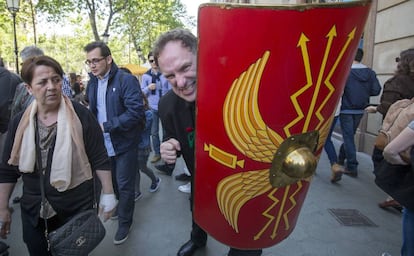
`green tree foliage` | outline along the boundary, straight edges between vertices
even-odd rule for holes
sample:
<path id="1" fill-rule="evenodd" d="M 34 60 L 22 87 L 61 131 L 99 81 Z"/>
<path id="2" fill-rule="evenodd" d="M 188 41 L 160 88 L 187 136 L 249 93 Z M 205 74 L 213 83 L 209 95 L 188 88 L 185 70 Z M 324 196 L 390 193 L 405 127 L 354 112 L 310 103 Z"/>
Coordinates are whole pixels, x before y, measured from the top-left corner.
<path id="1" fill-rule="evenodd" d="M 114 22 L 114 30 L 118 31 L 122 34 L 127 34 L 135 49 L 141 47 L 145 55 L 149 52 L 152 47 L 152 45 L 159 34 L 170 29 L 178 27 L 184 27 L 193 28 L 195 24 L 194 17 L 190 17 L 187 15 L 183 5 L 179 0 L 160 1 L 142 0 L 131 0 L 129 5 L 121 17 Z"/>
<path id="2" fill-rule="evenodd" d="M 39 0 L 39 1 L 36 7 L 38 11 L 46 15 L 48 21 L 58 22 L 72 14 L 75 13 L 83 14 L 88 16 L 90 24 L 95 40 L 99 40 L 100 38 L 99 27 L 98 29 L 99 24 L 106 24 L 103 30 L 107 33 L 114 17 L 125 9 L 129 3 L 129 0 L 68 0 L 64 1 L 58 0 Z"/>
<path id="3" fill-rule="evenodd" d="M 6 1 L 0 1 L 0 33 L 1 37 L 0 44 L 0 55 L 4 60 L 6 64 L 9 68 L 14 69 L 15 65 L 15 57 L 14 36 L 13 21 L 11 13 L 7 9 Z M 25 1 L 21 0 L 19 10 L 16 14 L 16 34 L 18 45 L 17 43 L 18 51 L 22 50 L 22 46 L 29 44 L 33 44 L 34 41 L 33 24 L 30 5 L 30 0 Z"/>
<path id="4" fill-rule="evenodd" d="M 143 49 L 143 55 L 146 56 L 157 36 L 166 30 L 177 27 L 183 27 L 194 28 L 195 19 L 187 15 L 183 6 L 179 0 L 87 0 L 38 0 L 33 13 L 30 4 L 33 0 L 20 0 L 20 9 L 16 17 L 18 48 L 19 52 L 26 46 L 35 44 L 44 50 L 46 54 L 52 56 L 60 62 L 66 73 L 73 72 L 86 75 L 87 69 L 84 63 L 85 55 L 82 48 L 89 42 L 102 39 L 100 35 L 106 32 L 110 34 L 109 43 L 116 64 L 137 63 L 144 64 L 139 59 L 137 53 L 138 46 Z M 9 68 L 14 69 L 15 63 L 12 16 L 5 7 L 0 9 L 0 32 L 2 36 L 0 43 L 0 56 L 4 58 Z M 54 29 L 44 29 L 45 23 Z"/>

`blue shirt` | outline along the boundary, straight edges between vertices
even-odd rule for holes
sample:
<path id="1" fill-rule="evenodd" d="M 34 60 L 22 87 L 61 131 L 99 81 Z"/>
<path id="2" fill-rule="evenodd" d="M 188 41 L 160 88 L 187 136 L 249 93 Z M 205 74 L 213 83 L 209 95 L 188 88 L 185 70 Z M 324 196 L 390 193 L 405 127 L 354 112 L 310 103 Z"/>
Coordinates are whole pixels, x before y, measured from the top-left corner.
<path id="1" fill-rule="evenodd" d="M 408 127 L 414 130 L 414 120 L 412 121 L 408 124 Z"/>
<path id="2" fill-rule="evenodd" d="M 72 99 L 72 92 L 69 79 L 68 78 L 66 75 L 63 75 L 62 89 L 62 93 L 71 99 Z"/>
<path id="3" fill-rule="evenodd" d="M 160 98 L 168 92 L 171 88 L 171 86 L 167 79 L 161 74 L 160 73 L 156 73 L 151 69 L 144 74 L 143 74 L 142 78 L 141 89 L 143 93 L 147 96 L 148 102 L 149 107 L 153 110 L 158 110 L 158 103 Z M 149 89 L 148 86 L 152 83 L 153 79 L 153 75 L 158 76 L 158 79 L 156 79 L 156 87 L 155 91 Z"/>
<path id="4" fill-rule="evenodd" d="M 97 100 L 97 119 L 100 124 L 101 124 L 107 121 L 106 106 L 106 94 L 108 82 L 109 74 L 109 70 L 102 79 L 98 79 Z M 108 156 L 115 156 L 115 152 L 111 141 L 110 134 L 106 132 L 103 133 L 104 138 L 105 146 L 107 150 Z"/>

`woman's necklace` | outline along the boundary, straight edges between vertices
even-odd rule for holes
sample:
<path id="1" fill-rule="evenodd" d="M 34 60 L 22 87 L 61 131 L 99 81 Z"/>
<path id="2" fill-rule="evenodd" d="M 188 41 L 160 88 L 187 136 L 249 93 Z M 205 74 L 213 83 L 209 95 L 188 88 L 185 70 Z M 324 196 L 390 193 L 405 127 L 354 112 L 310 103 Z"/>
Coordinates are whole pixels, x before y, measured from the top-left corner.
<path id="1" fill-rule="evenodd" d="M 45 113 L 38 113 L 38 116 L 40 116 L 40 120 L 44 125 L 49 126 L 57 122 L 57 112 L 47 112 Z"/>

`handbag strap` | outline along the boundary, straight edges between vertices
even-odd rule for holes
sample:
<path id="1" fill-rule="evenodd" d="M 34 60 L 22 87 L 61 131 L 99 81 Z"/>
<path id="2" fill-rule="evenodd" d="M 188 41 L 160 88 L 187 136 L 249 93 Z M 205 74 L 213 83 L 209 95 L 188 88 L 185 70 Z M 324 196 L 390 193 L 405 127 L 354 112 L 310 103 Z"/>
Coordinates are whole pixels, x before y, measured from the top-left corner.
<path id="1" fill-rule="evenodd" d="M 43 167 L 42 163 L 42 159 L 40 145 L 40 139 L 38 125 L 37 115 L 35 115 L 35 123 L 34 121 L 35 129 L 35 135 L 36 157 L 36 165 L 39 172 L 40 187 L 42 200 L 41 202 L 45 226 L 45 230 L 44 234 L 47 241 L 48 246 L 48 250 L 50 250 L 50 244 L 48 236 L 48 231 L 46 208 L 46 200 L 44 184 L 44 173 L 42 172 L 46 171 L 46 167 Z M 96 190 L 95 183 L 95 179 L 93 175 L 92 174 L 93 184 L 93 195 L 94 199 L 93 208 L 97 210 Z"/>
<path id="2" fill-rule="evenodd" d="M 39 176 L 41 195 L 42 199 L 41 203 L 43 214 L 45 226 L 45 229 L 44 234 L 47 241 L 48 247 L 48 251 L 50 251 L 50 243 L 48 237 L 48 230 L 47 219 L 45 218 L 46 214 L 46 201 L 44 185 L 44 176 L 43 172 L 45 171 L 43 166 L 42 163 L 42 159 L 40 147 L 40 139 L 39 135 L 37 115 L 36 114 L 34 123 L 35 127 L 35 135 L 36 155 L 36 165 L 39 172 Z"/>

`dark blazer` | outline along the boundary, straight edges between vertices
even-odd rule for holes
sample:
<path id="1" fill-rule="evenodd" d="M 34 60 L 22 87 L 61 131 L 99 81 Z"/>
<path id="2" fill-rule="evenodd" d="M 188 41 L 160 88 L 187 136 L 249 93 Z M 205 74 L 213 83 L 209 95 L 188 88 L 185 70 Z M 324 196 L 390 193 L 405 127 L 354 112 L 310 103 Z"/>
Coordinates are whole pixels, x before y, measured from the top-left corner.
<path id="1" fill-rule="evenodd" d="M 159 100 L 159 115 L 164 131 L 163 142 L 173 137 L 180 142 L 181 148 L 181 153 L 183 156 L 188 169 L 192 174 L 194 171 L 195 160 L 194 155 L 195 150 L 194 148 L 195 114 L 195 103 L 189 103 L 179 97 L 171 90 Z"/>

